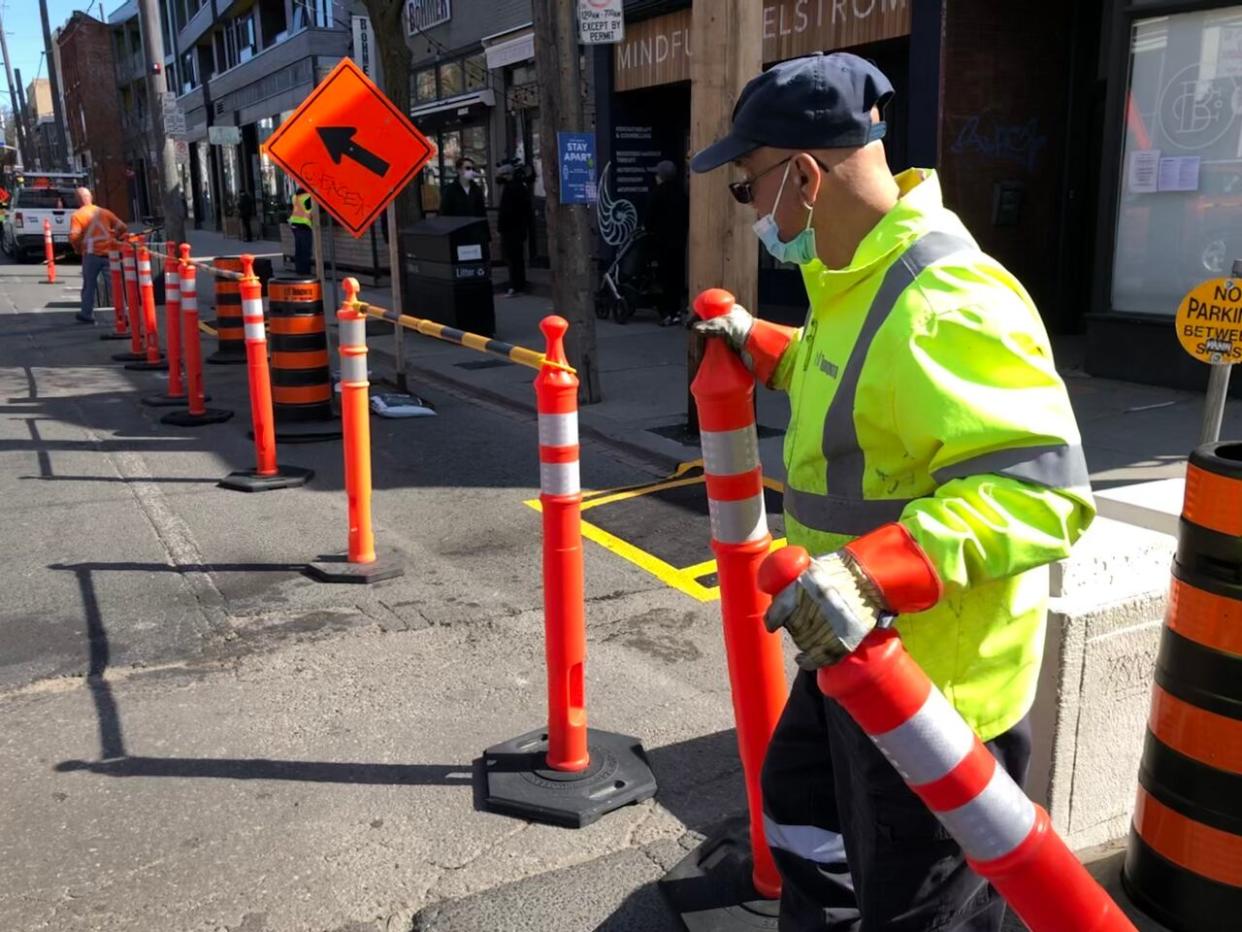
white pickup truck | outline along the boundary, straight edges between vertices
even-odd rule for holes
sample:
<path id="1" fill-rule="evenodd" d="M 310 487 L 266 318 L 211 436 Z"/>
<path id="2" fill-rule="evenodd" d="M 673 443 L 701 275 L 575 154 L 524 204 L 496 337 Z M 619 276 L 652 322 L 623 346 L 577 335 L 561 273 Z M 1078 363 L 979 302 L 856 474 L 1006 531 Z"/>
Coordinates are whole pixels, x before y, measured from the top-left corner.
<path id="1" fill-rule="evenodd" d="M 75 189 L 71 187 L 20 187 L 13 195 L 0 235 L 0 250 L 21 262 L 44 256 L 44 219 L 50 223 L 55 251 L 58 257 L 70 251 L 68 243 L 72 215 L 80 205 Z"/>

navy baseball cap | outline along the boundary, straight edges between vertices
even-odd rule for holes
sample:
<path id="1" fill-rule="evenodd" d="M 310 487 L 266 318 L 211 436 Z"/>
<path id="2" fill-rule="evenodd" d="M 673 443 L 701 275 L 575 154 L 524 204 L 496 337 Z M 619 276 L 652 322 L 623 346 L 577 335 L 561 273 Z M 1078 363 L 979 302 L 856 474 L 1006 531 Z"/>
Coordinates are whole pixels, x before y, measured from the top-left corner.
<path id="1" fill-rule="evenodd" d="M 890 80 L 874 65 L 850 53 L 815 54 L 780 63 L 748 82 L 733 109 L 731 133 L 694 155 L 690 165 L 696 173 L 711 171 L 763 146 L 785 149 L 817 149 L 857 147 L 884 137 L 886 123 L 872 123 L 871 109 L 883 109 L 894 93 Z"/>

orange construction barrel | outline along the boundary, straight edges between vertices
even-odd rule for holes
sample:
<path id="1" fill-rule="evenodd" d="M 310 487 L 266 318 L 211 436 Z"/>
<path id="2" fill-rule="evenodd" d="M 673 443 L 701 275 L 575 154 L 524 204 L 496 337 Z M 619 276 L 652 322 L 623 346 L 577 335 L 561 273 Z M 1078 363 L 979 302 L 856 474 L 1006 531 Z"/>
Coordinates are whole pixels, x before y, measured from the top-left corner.
<path id="1" fill-rule="evenodd" d="M 1242 928 L 1242 441 L 1201 445 L 1190 457 L 1177 551 L 1157 662 L 1150 715 L 1139 775 L 1139 788 L 1123 875 L 1125 887 L 1139 907 L 1176 932 L 1222 932 Z"/>
<path id="2" fill-rule="evenodd" d="M 320 282 L 311 276 L 279 275 L 269 282 L 268 324 L 271 353 L 271 375 L 277 440 L 298 442 L 341 438 L 341 428 L 332 406 L 332 392 L 327 335 Z"/>
<path id="3" fill-rule="evenodd" d="M 247 360 L 239 278 L 214 275 L 215 310 L 216 318 L 214 326 L 217 332 L 217 350 L 205 359 L 211 364 L 245 364 Z M 213 268 L 240 275 L 242 271 L 241 257 L 221 256 L 213 259 L 212 264 Z"/>

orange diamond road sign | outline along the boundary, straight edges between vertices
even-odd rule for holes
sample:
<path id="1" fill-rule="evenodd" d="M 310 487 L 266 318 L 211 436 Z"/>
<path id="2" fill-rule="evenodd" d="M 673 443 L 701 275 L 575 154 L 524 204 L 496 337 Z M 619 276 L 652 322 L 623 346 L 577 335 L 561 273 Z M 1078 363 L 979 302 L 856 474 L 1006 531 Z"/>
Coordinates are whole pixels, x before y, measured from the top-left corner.
<path id="1" fill-rule="evenodd" d="M 269 138 L 263 148 L 267 155 L 307 190 L 318 203 L 358 238 L 435 154 L 435 148 L 349 58 L 342 59 L 289 118 Z"/>

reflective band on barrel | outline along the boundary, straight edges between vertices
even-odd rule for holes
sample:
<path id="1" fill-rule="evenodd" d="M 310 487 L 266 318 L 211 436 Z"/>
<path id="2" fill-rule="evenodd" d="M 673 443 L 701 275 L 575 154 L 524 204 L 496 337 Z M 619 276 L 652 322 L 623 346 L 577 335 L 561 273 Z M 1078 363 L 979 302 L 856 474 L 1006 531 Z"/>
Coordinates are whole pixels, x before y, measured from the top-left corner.
<path id="1" fill-rule="evenodd" d="M 750 498 L 737 501 L 719 501 L 709 498 L 709 508 L 711 532 L 712 538 L 718 542 L 732 544 L 752 542 L 763 538 L 769 533 L 763 493 Z"/>
<path id="2" fill-rule="evenodd" d="M 340 374 L 342 382 L 357 383 L 365 383 L 367 379 L 367 358 L 365 353 L 361 354 L 342 354 L 340 366 Z"/>
<path id="3" fill-rule="evenodd" d="M 935 813 L 970 858 L 977 862 L 988 862 L 1007 855 L 1026 839 L 1035 823 L 1036 814 L 1034 806 L 1005 770 L 998 765 L 986 787 L 975 799 L 955 809 Z"/>
<path id="4" fill-rule="evenodd" d="M 705 472 L 717 475 L 729 475 L 746 472 L 755 468 L 759 463 L 756 429 L 752 426 L 728 431 L 701 431 L 700 435 Z"/>
<path id="5" fill-rule="evenodd" d="M 929 691 L 923 706 L 903 724 L 887 732 L 873 736 L 873 741 L 907 783 L 917 786 L 938 780 L 950 773 L 970 752 L 975 742 L 975 735 L 959 714 L 953 709 L 940 691 L 934 688 Z"/>
<path id="6" fill-rule="evenodd" d="M 577 413 L 555 414 L 538 413 L 539 445 L 544 446 L 566 446 L 577 445 L 579 441 Z"/>
<path id="7" fill-rule="evenodd" d="M 365 318 L 340 320 L 339 329 L 339 340 L 341 346 L 365 346 Z"/>
<path id="8" fill-rule="evenodd" d="M 574 495 L 580 493 L 579 462 L 574 461 L 562 463 L 554 463 L 540 462 L 540 486 L 542 494 L 559 496 Z"/>

